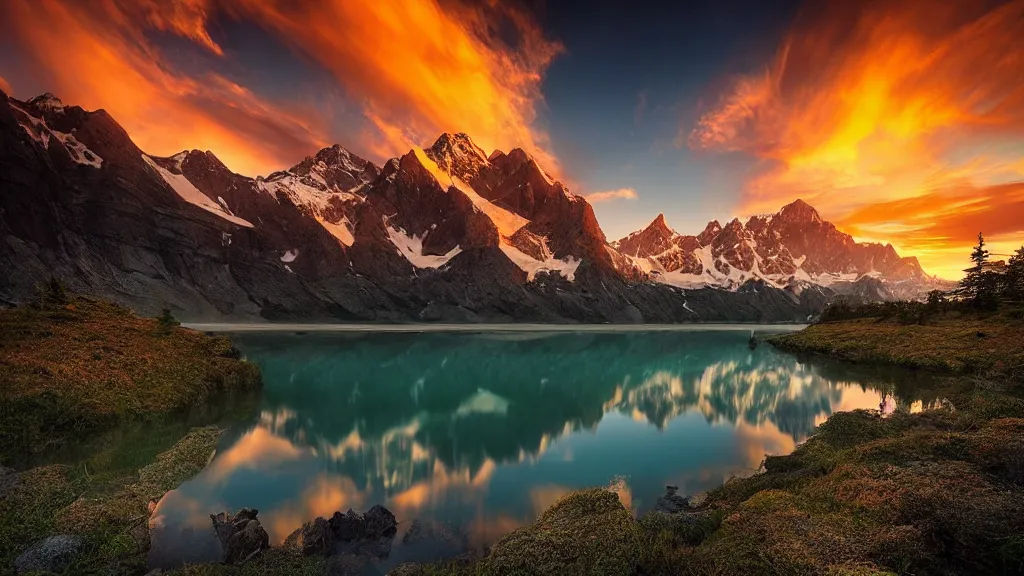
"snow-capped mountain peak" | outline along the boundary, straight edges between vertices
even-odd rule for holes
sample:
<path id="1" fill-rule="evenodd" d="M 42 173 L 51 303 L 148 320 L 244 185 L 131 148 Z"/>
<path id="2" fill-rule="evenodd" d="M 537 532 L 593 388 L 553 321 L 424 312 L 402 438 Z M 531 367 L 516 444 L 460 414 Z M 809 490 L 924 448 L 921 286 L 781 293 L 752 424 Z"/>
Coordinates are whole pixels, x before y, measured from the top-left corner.
<path id="1" fill-rule="evenodd" d="M 65 106 L 61 100 L 51 93 L 47 92 L 29 100 L 28 103 L 38 109 L 50 112 L 64 112 Z"/>
<path id="2" fill-rule="evenodd" d="M 779 288 L 804 284 L 815 284 L 840 290 L 866 276 L 877 278 L 888 286 L 879 292 L 891 291 L 898 297 L 915 297 L 931 286 L 934 280 L 925 274 L 915 257 L 901 258 L 891 245 L 858 243 L 823 219 L 813 207 L 800 199 L 782 207 L 778 213 L 751 217 L 745 223 L 736 217 L 723 227 L 717 220 L 711 222 L 696 236 L 680 235 L 671 230 L 661 215 L 643 230 L 631 234 L 613 244 L 622 253 L 632 257 L 640 268 L 649 271 L 653 279 L 685 287 L 711 285 L 734 289 L 751 279 L 761 280 Z"/>
<path id="3" fill-rule="evenodd" d="M 824 222 L 817 210 L 801 199 L 798 199 L 786 205 L 776 214 L 780 218 L 785 219 L 791 222 L 805 222 L 822 223 Z"/>

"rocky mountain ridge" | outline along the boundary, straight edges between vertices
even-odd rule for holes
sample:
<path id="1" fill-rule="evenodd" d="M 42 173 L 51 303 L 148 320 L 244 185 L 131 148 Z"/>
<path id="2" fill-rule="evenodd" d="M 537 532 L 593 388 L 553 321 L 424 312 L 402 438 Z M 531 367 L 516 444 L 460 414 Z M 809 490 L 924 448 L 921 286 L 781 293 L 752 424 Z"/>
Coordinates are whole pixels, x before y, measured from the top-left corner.
<path id="1" fill-rule="evenodd" d="M 891 244 L 859 243 L 822 218 L 813 207 L 799 199 L 785 206 L 777 213 L 750 217 L 744 222 L 737 218 L 723 226 L 717 221 L 711 221 L 699 235 L 682 235 L 670 228 L 661 214 L 645 228 L 611 244 L 656 281 L 686 288 L 713 286 L 734 290 L 751 279 L 759 279 L 773 286 L 799 288 L 811 285 L 827 287 L 839 293 L 857 295 L 865 299 L 915 299 L 935 288 L 945 288 L 947 283 L 924 272 L 916 257 L 900 257 Z"/>
<path id="2" fill-rule="evenodd" d="M 390 321 L 684 322 L 691 321 L 802 321 L 819 310 L 835 292 L 814 284 L 783 283 L 773 275 L 735 276 L 735 264 L 754 260 L 743 241 L 729 249 L 728 238 L 756 237 L 750 226 L 734 225 L 681 239 L 663 222 L 645 233 L 663 244 L 627 239 L 609 244 L 589 203 L 553 178 L 523 149 L 485 153 L 465 134 L 442 134 L 430 148 L 415 149 L 378 167 L 337 145 L 322 150 L 288 169 L 255 179 L 233 173 L 211 153 L 191 149 L 163 159 L 144 153 L 104 110 L 89 112 L 47 94 L 22 103 L 0 93 L 0 185 L 0 264 L 12 272 L 0 282 L 0 300 L 11 305 L 31 298 L 36 283 L 56 274 L 74 289 L 108 297 L 149 313 L 167 307 L 183 318 L 194 320 L 280 319 Z M 669 274 L 701 274 L 714 258 L 713 269 L 735 281 L 726 286 L 668 283 Z M 710 259 L 695 258 L 695 251 L 709 249 Z M 793 260 L 779 257 L 782 275 Z M 715 236 L 706 247 L 700 237 Z"/>

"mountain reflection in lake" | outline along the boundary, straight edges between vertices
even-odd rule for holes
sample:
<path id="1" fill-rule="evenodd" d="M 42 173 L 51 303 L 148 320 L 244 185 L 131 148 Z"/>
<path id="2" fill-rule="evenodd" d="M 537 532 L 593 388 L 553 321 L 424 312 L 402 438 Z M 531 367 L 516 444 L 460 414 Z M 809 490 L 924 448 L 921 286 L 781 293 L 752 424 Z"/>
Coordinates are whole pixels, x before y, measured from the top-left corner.
<path id="1" fill-rule="evenodd" d="M 201 474 L 164 498 L 155 514 L 153 565 L 217 559 L 208 514 L 254 506 L 275 545 L 308 520 L 352 508 L 360 512 L 379 502 L 393 510 L 401 524 L 391 563 L 485 545 L 532 519 L 564 493 L 582 487 L 615 484 L 626 504 L 642 512 L 672 483 L 689 495 L 707 490 L 735 474 L 755 471 L 765 454 L 788 453 L 833 411 L 879 407 L 885 378 L 843 367 L 803 363 L 766 345 L 750 350 L 747 333 L 716 331 L 609 334 L 423 334 L 247 335 L 235 337 L 237 345 L 262 368 L 265 386 L 260 414 L 252 422 L 227 434 L 216 457 Z M 401 533 L 415 519 L 445 524 L 448 536 L 428 548 L 401 545 Z"/>

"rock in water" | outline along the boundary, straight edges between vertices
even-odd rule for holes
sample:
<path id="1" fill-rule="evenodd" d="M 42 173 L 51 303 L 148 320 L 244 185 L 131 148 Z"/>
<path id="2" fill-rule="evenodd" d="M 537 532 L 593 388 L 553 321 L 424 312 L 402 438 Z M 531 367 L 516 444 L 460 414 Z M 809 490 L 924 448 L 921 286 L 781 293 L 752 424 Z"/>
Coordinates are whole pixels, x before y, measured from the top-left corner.
<path id="1" fill-rule="evenodd" d="M 365 531 L 367 538 L 375 538 L 392 535 L 397 531 L 397 522 L 395 516 L 387 509 L 379 505 L 374 505 L 364 516 L 366 526 Z"/>
<path id="2" fill-rule="evenodd" d="M 211 516 L 215 531 L 221 543 L 223 552 L 223 561 L 230 564 L 236 564 L 247 560 L 269 547 L 269 535 L 257 519 L 258 511 L 253 509 L 244 508 L 233 516 L 223 513 Z"/>
<path id="3" fill-rule="evenodd" d="M 366 532 L 366 521 L 363 516 L 349 509 L 347 513 L 343 514 L 339 511 L 334 514 L 330 521 L 330 525 L 337 539 L 344 541 L 350 541 L 358 539 L 364 536 Z"/>
<path id="4" fill-rule="evenodd" d="M 286 546 L 298 549 L 305 555 L 328 555 L 334 547 L 335 535 L 330 522 L 320 516 L 312 521 L 306 523 L 288 537 L 285 541 Z"/>
<path id="5" fill-rule="evenodd" d="M 659 497 L 654 507 L 654 511 L 670 514 L 678 513 L 686 510 L 690 508 L 690 503 L 688 499 L 677 494 L 678 486 L 666 486 L 666 495 Z"/>
<path id="6" fill-rule="evenodd" d="M 45 572 L 62 573 L 70 566 L 84 545 L 84 539 L 78 536 L 70 535 L 54 535 L 41 540 L 29 548 L 15 559 L 14 563 L 15 573 L 22 574 L 32 572 Z"/>

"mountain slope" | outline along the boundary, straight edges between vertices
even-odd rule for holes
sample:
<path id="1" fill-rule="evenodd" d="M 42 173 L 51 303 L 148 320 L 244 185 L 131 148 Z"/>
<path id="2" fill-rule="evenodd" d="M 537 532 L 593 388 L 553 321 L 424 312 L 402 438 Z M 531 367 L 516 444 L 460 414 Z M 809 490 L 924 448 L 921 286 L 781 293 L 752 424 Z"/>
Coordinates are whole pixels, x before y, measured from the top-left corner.
<path id="1" fill-rule="evenodd" d="M 413 150 L 378 167 L 338 146 L 323 149 L 287 170 L 254 179 L 233 173 L 211 153 L 191 149 L 164 159 L 144 153 L 105 111 L 88 112 L 47 95 L 23 103 L 0 95 L 0 265 L 9 273 L 0 278 L 0 301 L 13 304 L 32 298 L 35 284 L 56 274 L 74 289 L 108 297 L 150 314 L 167 307 L 186 320 L 271 319 L 391 321 L 675 322 L 740 320 L 747 321 L 805 320 L 832 295 L 828 290 L 790 290 L 755 279 L 732 291 L 707 288 L 689 290 L 647 280 L 635 254 L 627 258 L 607 242 L 590 205 L 551 177 L 523 150 L 486 154 L 464 134 L 444 134 L 430 148 Z"/>

